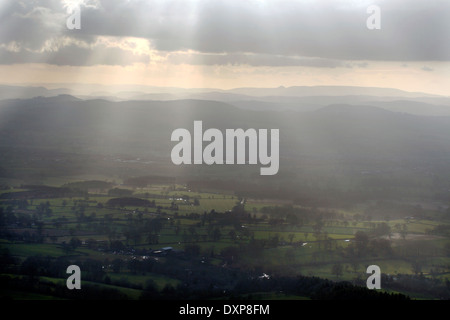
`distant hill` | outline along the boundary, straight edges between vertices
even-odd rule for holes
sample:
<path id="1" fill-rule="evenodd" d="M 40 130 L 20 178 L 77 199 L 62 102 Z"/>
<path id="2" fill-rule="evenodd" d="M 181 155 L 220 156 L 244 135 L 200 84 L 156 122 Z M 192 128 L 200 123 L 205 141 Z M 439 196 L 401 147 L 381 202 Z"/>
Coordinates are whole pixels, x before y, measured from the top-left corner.
<path id="1" fill-rule="evenodd" d="M 436 98 L 435 103 L 430 103 L 419 101 L 404 100 L 384 101 L 378 101 L 362 102 L 365 104 L 369 104 L 374 106 L 378 106 L 387 110 L 418 115 L 431 116 L 450 116 L 450 105 L 439 104 L 439 102 Z"/>
<path id="2" fill-rule="evenodd" d="M 135 88 L 127 86 L 118 87 L 77 85 L 53 89 L 47 89 L 43 87 L 24 87 L 0 85 L 0 100 L 17 99 L 27 99 L 39 97 L 53 97 L 63 95 L 71 95 L 84 100 L 101 100 L 121 102 L 132 101 L 164 101 L 187 100 L 202 100 L 224 102 L 243 109 L 252 110 L 267 110 L 284 111 L 288 110 L 303 111 L 312 111 L 331 104 L 345 104 L 378 106 L 390 111 L 401 112 L 419 115 L 440 116 L 450 116 L 450 97 L 439 96 L 418 92 L 409 92 L 401 90 L 388 88 L 361 87 L 351 86 L 303 86 L 268 88 L 239 88 L 226 90 L 205 88 L 196 89 L 152 87 L 140 86 Z"/>
<path id="3" fill-rule="evenodd" d="M 55 97 L 8 100 L 0 101 L 0 168 L 3 176 L 25 179 L 33 177 L 38 180 L 49 175 L 103 174 L 113 180 L 116 175 L 126 181 L 129 177 L 198 175 L 209 178 L 221 177 L 226 179 L 251 177 L 255 182 L 259 178 L 259 166 L 176 166 L 171 163 L 170 153 L 175 143 L 170 140 L 171 134 L 176 128 L 185 128 L 192 132 L 194 120 L 202 120 L 204 128 L 233 129 L 239 128 L 280 129 L 280 171 L 274 179 L 290 183 L 330 185 L 332 179 L 355 177 L 364 172 L 387 172 L 411 176 L 411 172 L 430 179 L 439 172 L 441 179 L 448 175 L 450 154 L 450 117 L 430 117 L 390 111 L 380 107 L 364 105 L 333 104 L 307 111 L 288 109 L 275 111 L 270 109 L 244 109 L 225 102 L 202 100 L 147 101 L 127 101 L 113 102 L 101 99 L 83 100 L 65 95 Z"/>
<path id="4" fill-rule="evenodd" d="M 244 110 L 223 102 L 200 100 L 152 101 L 111 102 L 104 100 L 82 100 L 66 95 L 54 97 L 4 101 L 0 103 L 0 130 L 4 138 L 0 140 L 2 146 L 35 146 L 53 148 L 64 150 L 76 146 L 76 150 L 95 153 L 154 154 L 169 154 L 173 144 L 170 140 L 171 132 L 177 128 L 186 128 L 192 131 L 193 121 L 202 119 L 205 126 L 224 130 L 228 128 L 279 128 L 284 142 L 293 145 L 299 144 L 298 150 L 289 150 L 298 154 L 322 154 L 332 150 L 327 146 L 319 143 L 329 139 L 338 142 L 331 147 L 348 146 L 347 152 L 361 155 L 362 149 L 369 154 L 375 148 L 379 149 L 372 157 L 377 157 L 383 154 L 393 156 L 402 150 L 407 153 L 398 155 L 407 157 L 411 154 L 416 154 L 422 149 L 438 148 L 439 153 L 450 149 L 449 118 L 435 118 L 416 116 L 393 112 L 377 107 L 361 105 L 357 106 L 343 104 L 326 106 L 310 112 L 259 110 Z M 396 142 L 397 146 L 387 149 Z"/>
<path id="5" fill-rule="evenodd" d="M 0 99 L 4 100 L 7 99 L 15 99 L 19 98 L 26 99 L 42 96 L 43 97 L 47 97 L 70 93 L 70 90 L 62 88 L 63 89 L 48 89 L 44 87 L 23 86 L 0 85 Z"/>
<path id="6" fill-rule="evenodd" d="M 292 87 L 264 88 L 238 88 L 229 90 L 228 92 L 236 94 L 242 94 L 252 96 L 293 96 L 297 97 L 314 96 L 348 96 L 363 95 L 367 96 L 392 97 L 432 97 L 435 95 L 417 92 L 407 92 L 402 90 L 389 88 L 366 87 L 348 86 L 294 86 Z"/>

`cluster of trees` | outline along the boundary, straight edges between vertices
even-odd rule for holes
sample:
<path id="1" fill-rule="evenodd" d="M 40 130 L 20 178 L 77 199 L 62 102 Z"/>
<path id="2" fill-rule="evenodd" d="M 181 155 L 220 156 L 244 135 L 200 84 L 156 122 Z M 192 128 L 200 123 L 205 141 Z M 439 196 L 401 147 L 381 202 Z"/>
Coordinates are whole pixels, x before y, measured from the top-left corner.
<path id="1" fill-rule="evenodd" d="M 8 205 L 4 210 L 4 207 L 0 206 L 0 227 L 10 225 L 14 225 L 22 227 L 29 227 L 33 224 L 35 224 L 43 219 L 43 216 L 49 217 L 52 216 L 52 209 L 50 208 L 50 204 L 47 200 L 47 202 L 42 202 L 38 205 L 35 206 L 35 210 L 27 210 L 18 205 L 17 208 L 19 210 L 15 210 L 13 205 Z"/>
<path id="2" fill-rule="evenodd" d="M 132 196 L 134 192 L 130 189 L 115 188 L 108 190 L 108 196 L 117 197 L 128 197 Z"/>
<path id="3" fill-rule="evenodd" d="M 347 282 L 336 282 L 315 277 L 298 276 L 294 277 L 284 276 L 259 277 L 263 272 L 257 268 L 252 271 L 241 272 L 231 268 L 223 268 L 207 263 L 201 263 L 196 259 L 192 259 L 182 255 L 167 256 L 165 262 L 149 259 L 145 260 L 131 259 L 127 260 L 119 259 L 103 261 L 62 257 L 32 256 L 21 261 L 13 257 L 7 249 L 0 249 L 0 273 L 9 274 L 0 276 L 0 286 L 6 297 L 8 290 L 33 292 L 72 299 L 125 299 L 129 298 L 118 289 L 110 289 L 92 284 L 83 284 L 82 294 L 68 291 L 64 283 L 49 282 L 39 277 L 43 276 L 67 279 L 66 269 L 68 265 L 74 264 L 79 265 L 82 271 L 82 280 L 143 290 L 140 299 L 207 299 L 217 297 L 240 298 L 251 298 L 257 293 L 282 291 L 287 294 L 308 297 L 314 299 L 366 299 L 408 300 L 407 296 L 400 294 L 390 294 L 365 288 L 364 284 L 354 285 Z M 444 299 L 450 299 L 450 282 L 427 278 L 422 275 L 402 275 L 390 276 L 382 274 L 383 287 L 394 290 L 416 292 Z M 167 285 L 160 291 L 152 280 L 144 284 L 133 284 L 125 278 L 112 281 L 106 270 L 118 273 L 129 272 L 142 275 L 150 273 L 163 275 L 181 280 L 178 286 Z M 230 247 L 222 250 L 220 254 L 229 259 L 243 253 L 238 247 Z M 334 273 L 339 276 L 338 265 Z M 255 247 L 246 249 L 254 251 Z M 208 258 L 202 258 L 207 262 Z M 193 254 L 198 256 L 198 252 Z"/>
<path id="4" fill-rule="evenodd" d="M 146 199 L 144 199 L 133 197 L 121 197 L 119 198 L 114 198 L 110 199 L 106 202 L 106 206 L 109 207 L 123 207 L 127 206 L 140 207 L 155 207 L 155 201 L 150 201 Z"/>
<path id="5" fill-rule="evenodd" d="M 374 290 L 370 290 L 364 287 L 352 285 L 348 282 L 335 282 L 328 280 L 315 277 L 297 276 L 299 277 L 272 277 L 263 279 L 255 278 L 240 280 L 235 289 L 235 294 L 239 293 L 266 292 L 274 291 L 274 288 L 285 293 L 308 297 L 312 299 L 323 300 L 366 300 L 370 299 L 381 300 L 409 300 L 410 298 L 402 294 L 390 294 Z"/>
<path id="6" fill-rule="evenodd" d="M 55 283 L 41 278 L 31 277 L 12 276 L 6 275 L 0 275 L 0 286 L 2 290 L 0 297 L 2 300 L 12 298 L 8 294 L 8 292 L 23 292 L 39 294 L 47 296 L 76 300 L 124 300 L 128 299 L 128 296 L 119 290 L 94 284 L 84 284 L 82 290 L 68 290 L 64 281 Z"/>
<path id="7" fill-rule="evenodd" d="M 64 188 L 68 188 L 74 190 L 84 191 L 85 192 L 92 189 L 97 190 L 103 191 L 109 189 L 113 184 L 114 183 L 105 181 L 97 180 L 88 180 L 90 181 L 85 181 L 71 182 L 63 185 Z"/>
<path id="8" fill-rule="evenodd" d="M 276 226 L 280 226 L 285 225 L 301 227 L 302 226 L 309 223 L 314 223 L 318 226 L 320 223 L 320 228 L 324 226 L 324 222 L 327 221 L 335 220 L 342 217 L 334 210 L 319 210 L 313 207 L 311 208 L 295 207 L 292 205 L 285 205 L 283 206 L 266 206 L 261 208 L 260 212 L 268 216 L 269 220 L 269 224 Z"/>
<path id="9" fill-rule="evenodd" d="M 352 258 L 360 258 L 370 256 L 389 256 L 393 254 L 391 243 L 388 239 L 376 238 L 371 238 L 369 233 L 362 231 L 357 231 L 352 242 L 346 249 L 344 253 L 347 257 Z"/>
<path id="10" fill-rule="evenodd" d="M 4 226 L 15 224 L 22 227 L 27 227 L 31 226 L 31 224 L 36 222 L 38 219 L 37 215 L 33 215 L 25 213 L 22 213 L 18 214 L 14 212 L 13 206 L 9 205 L 5 209 L 2 207 L 0 207 L 0 227 L 6 227 Z"/>
<path id="11" fill-rule="evenodd" d="M 436 278 L 432 278 L 426 277 L 422 274 L 411 275 L 406 274 L 388 275 L 383 274 L 381 280 L 381 281 L 385 287 L 389 287 L 390 289 L 405 292 L 420 292 L 423 297 L 432 299 L 436 298 L 444 300 L 450 300 L 450 280 L 441 280 Z"/>
<path id="12" fill-rule="evenodd" d="M 49 218 L 52 214 L 52 210 L 50 207 L 50 202 L 48 201 L 45 202 L 42 202 L 38 205 L 36 207 L 36 211 L 35 211 L 40 218 L 44 215 Z"/>

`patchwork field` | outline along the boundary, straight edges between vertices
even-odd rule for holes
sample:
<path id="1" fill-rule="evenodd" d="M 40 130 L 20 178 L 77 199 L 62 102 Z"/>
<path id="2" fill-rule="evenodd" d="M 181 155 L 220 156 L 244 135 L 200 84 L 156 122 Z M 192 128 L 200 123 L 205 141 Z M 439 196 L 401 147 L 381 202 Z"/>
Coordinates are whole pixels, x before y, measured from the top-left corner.
<path id="1" fill-rule="evenodd" d="M 347 281 L 356 285 L 364 285 L 367 278 L 366 269 L 368 265 L 379 265 L 385 278 L 383 289 L 387 292 L 402 292 L 404 277 L 413 277 L 417 287 L 407 288 L 410 296 L 424 297 L 421 286 L 427 281 L 433 281 L 436 288 L 450 282 L 449 233 L 450 223 L 443 212 L 422 209 L 420 215 L 386 220 L 376 219 L 367 213 L 371 207 L 370 203 L 347 210 L 328 208 L 314 208 L 277 201 L 249 199 L 225 193 L 193 192 L 180 185 L 153 185 L 146 188 L 117 188 L 113 190 L 126 196 L 112 196 L 111 190 L 89 190 L 80 195 L 54 196 L 55 189 L 46 190 L 49 196 L 24 200 L 21 195 L 36 192 L 37 187 L 3 190 L 1 195 L 2 231 L 1 249 L 6 259 L 1 271 L 4 276 L 25 276 L 30 273 L 41 276 L 42 281 L 65 281 L 65 270 L 51 270 L 51 260 L 85 264 L 97 271 L 88 271 L 86 283 L 97 283 L 116 290 L 130 299 L 177 291 L 187 282 L 202 283 L 209 280 L 212 286 L 230 289 L 234 283 L 210 275 L 201 280 L 201 274 L 218 273 L 249 272 L 269 278 L 273 276 L 283 277 L 311 276 L 338 281 Z M 16 298 L 34 296 L 12 289 L 6 293 Z M 427 290 L 425 298 L 437 298 L 433 290 Z M 47 266 L 29 266 L 46 260 Z M 41 299 L 49 298 L 44 294 Z"/>

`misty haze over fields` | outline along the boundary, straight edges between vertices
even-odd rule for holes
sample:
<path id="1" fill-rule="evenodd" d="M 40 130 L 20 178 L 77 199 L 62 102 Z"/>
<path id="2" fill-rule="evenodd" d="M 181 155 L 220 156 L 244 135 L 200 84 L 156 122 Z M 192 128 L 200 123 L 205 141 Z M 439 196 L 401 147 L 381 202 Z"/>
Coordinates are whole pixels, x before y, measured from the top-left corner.
<path id="1" fill-rule="evenodd" d="M 272 179 L 279 185 L 311 185 L 315 188 L 334 188 L 346 190 L 356 190 L 370 179 L 376 180 L 377 188 L 393 189 L 397 183 L 408 185 L 408 189 L 427 187 L 428 193 L 445 194 L 448 187 L 448 159 L 450 151 L 450 135 L 449 98 L 440 96 L 389 89 L 352 87 L 299 87 L 266 89 L 248 88 L 229 90 L 207 90 L 167 89 L 168 93 L 120 92 L 113 96 L 67 95 L 68 89 L 2 87 L 12 98 L 0 102 L 2 141 L 2 177 L 29 183 L 40 181 L 39 175 L 57 176 L 63 174 L 83 175 L 92 173 L 121 178 L 145 174 L 151 172 L 185 179 L 200 178 L 242 179 L 255 178 L 256 166 L 245 165 L 223 168 L 219 165 L 175 166 L 170 161 L 170 152 L 174 145 L 170 140 L 170 133 L 177 128 L 192 130 L 194 120 L 203 120 L 205 128 L 232 128 L 280 128 L 280 173 Z M 24 174 L 24 167 L 42 166 L 39 172 Z M 400 181 L 412 173 L 417 177 L 417 181 Z M 22 98 L 13 98 L 14 92 L 20 93 Z M 130 100 L 122 100 L 127 94 Z M 154 97 L 165 98 L 153 101 Z"/>

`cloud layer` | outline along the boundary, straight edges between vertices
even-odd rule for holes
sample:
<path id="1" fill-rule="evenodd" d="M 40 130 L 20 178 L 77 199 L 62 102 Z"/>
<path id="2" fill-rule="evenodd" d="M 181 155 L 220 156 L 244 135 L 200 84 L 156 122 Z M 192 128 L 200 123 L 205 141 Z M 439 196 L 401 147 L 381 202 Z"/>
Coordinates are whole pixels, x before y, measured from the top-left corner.
<path id="1" fill-rule="evenodd" d="M 61 65 L 86 66 L 99 64 L 112 65 L 129 65 L 137 62 L 146 63 L 157 58 L 176 64 L 209 65 L 297 66 L 329 68 L 350 66 L 348 61 L 450 61 L 450 2 L 443 0 L 426 1 L 416 0 L 366 1 L 337 0 L 333 1 L 299 1 L 225 0 L 217 1 L 185 0 L 157 0 L 153 1 L 135 0 L 90 0 L 68 1 L 46 0 L 26 1 L 4 0 L 0 5 L 0 64 L 10 64 L 34 62 Z M 81 9 L 81 30 L 70 30 L 66 28 L 67 7 L 77 3 Z M 381 30 L 370 30 L 365 26 L 369 14 L 365 11 L 370 4 L 377 4 L 381 10 Z M 136 42 L 127 39 L 142 39 Z"/>

